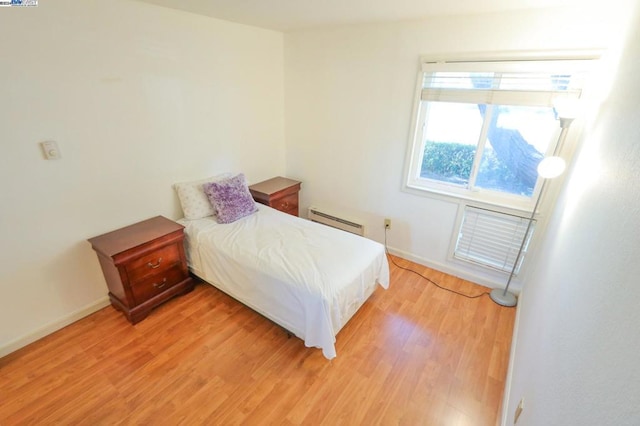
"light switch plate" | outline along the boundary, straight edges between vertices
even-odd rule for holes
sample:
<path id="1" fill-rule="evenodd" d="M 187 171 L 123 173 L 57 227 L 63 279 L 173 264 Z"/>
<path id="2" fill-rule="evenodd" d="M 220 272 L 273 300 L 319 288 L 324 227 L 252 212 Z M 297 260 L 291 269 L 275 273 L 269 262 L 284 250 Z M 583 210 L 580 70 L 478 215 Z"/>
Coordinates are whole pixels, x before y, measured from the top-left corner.
<path id="1" fill-rule="evenodd" d="M 61 154 L 57 144 L 55 141 L 45 141 L 40 143 L 45 157 L 48 160 L 59 159 L 61 158 Z"/>

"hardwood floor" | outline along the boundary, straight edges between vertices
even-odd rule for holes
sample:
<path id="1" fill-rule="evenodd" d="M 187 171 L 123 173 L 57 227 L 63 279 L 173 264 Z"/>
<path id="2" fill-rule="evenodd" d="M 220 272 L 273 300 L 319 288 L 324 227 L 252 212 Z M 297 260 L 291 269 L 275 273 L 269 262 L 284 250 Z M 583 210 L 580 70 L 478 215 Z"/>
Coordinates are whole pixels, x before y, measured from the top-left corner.
<path id="1" fill-rule="evenodd" d="M 391 287 L 385 291 L 380 287 L 338 335 L 336 346 L 338 356 L 330 364 L 318 349 L 306 348 L 301 340 L 288 337 L 281 328 L 207 284 L 198 284 L 192 293 L 170 301 L 152 312 L 145 320 L 133 326 L 110 306 L 0 360 L 0 425 L 29 424 L 220 424 L 433 425 L 495 425 L 498 420 L 508 361 L 515 310 L 496 305 L 486 296 L 470 300 L 439 289 L 414 275 L 391 264 Z M 482 293 L 486 288 L 395 258 L 400 265 L 409 265 L 445 286 L 471 294 Z"/>

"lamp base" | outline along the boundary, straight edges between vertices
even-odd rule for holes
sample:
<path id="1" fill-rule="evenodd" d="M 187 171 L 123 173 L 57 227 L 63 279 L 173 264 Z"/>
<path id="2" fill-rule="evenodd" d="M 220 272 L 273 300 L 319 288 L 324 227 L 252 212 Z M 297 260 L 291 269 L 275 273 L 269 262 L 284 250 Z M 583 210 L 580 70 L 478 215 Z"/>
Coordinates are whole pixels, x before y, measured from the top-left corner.
<path id="1" fill-rule="evenodd" d="M 517 305 L 517 300 L 514 294 L 510 293 L 511 292 L 506 292 L 502 289 L 493 289 L 490 293 L 490 298 L 496 303 L 502 306 L 508 307 L 512 307 Z"/>

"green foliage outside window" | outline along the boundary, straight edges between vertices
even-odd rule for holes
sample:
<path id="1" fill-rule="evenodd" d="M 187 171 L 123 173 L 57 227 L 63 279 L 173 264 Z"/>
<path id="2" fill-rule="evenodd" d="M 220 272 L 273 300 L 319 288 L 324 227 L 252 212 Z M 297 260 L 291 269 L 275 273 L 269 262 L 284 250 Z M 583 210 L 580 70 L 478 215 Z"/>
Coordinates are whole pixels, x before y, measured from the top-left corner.
<path id="1" fill-rule="evenodd" d="M 455 183 L 462 183 L 467 182 L 471 172 L 475 153 L 475 146 L 458 143 L 441 143 L 428 141 L 425 145 L 421 174 L 422 177 L 430 178 Z"/>
<path id="2" fill-rule="evenodd" d="M 421 171 L 421 177 L 457 184 L 467 184 L 470 176 L 475 154 L 476 146 L 458 143 L 439 142 L 428 141 L 425 146 Z M 488 145 L 485 149 L 483 159 L 480 164 L 480 171 L 476 184 L 484 188 L 530 196 L 534 188 L 525 184 L 515 176 L 511 169 L 500 160 Z"/>

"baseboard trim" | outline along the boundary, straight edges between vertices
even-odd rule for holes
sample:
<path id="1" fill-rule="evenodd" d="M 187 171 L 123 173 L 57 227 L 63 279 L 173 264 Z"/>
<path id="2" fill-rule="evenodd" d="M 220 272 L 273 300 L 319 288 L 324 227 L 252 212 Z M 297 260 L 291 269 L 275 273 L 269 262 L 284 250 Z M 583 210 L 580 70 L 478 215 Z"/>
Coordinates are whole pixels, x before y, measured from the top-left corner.
<path id="1" fill-rule="evenodd" d="M 520 307 L 524 296 L 522 291 L 518 297 L 518 303 L 516 307 L 516 314 L 514 324 L 512 339 L 509 357 L 509 363 L 507 373 L 505 380 L 505 385 L 502 403 L 500 426 L 507 426 L 507 420 L 509 417 L 509 411 L 511 387 L 513 376 L 513 367 L 518 338 L 519 322 L 521 310 Z"/>
<path id="2" fill-rule="evenodd" d="M 0 358 L 5 356 L 56 331 L 93 313 L 109 305 L 109 298 L 105 296 L 92 303 L 41 327 L 4 345 L 0 346 Z"/>
<path id="3" fill-rule="evenodd" d="M 497 282 L 474 274 L 459 270 L 438 262 L 434 262 L 408 252 L 391 247 L 387 247 L 388 252 L 393 255 L 403 258 L 422 265 L 445 273 L 465 280 L 491 288 L 503 288 L 504 284 L 503 282 Z M 514 292 L 518 293 L 514 288 Z"/>

